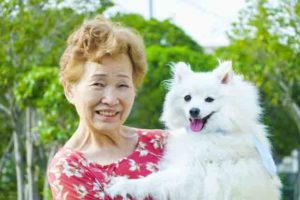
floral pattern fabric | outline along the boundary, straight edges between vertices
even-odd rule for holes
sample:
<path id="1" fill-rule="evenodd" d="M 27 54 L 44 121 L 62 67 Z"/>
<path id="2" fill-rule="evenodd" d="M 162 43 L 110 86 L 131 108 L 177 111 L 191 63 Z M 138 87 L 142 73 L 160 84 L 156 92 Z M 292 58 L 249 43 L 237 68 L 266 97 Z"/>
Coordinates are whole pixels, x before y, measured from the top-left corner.
<path id="1" fill-rule="evenodd" d="M 126 176 L 131 179 L 135 179 L 144 177 L 158 170 L 158 163 L 163 154 L 165 142 L 166 133 L 160 130 L 137 130 L 136 132 L 140 138 L 134 151 L 128 156 L 108 165 L 101 165 L 86 159 L 82 153 L 73 150 L 69 148 L 61 148 L 56 154 L 49 165 L 47 173 L 50 186 L 52 191 L 53 199 L 58 200 L 111 200 L 112 198 L 105 194 L 104 188 L 109 184 L 112 177 L 119 176 Z M 121 198 L 115 198 L 115 200 L 123 199 Z"/>

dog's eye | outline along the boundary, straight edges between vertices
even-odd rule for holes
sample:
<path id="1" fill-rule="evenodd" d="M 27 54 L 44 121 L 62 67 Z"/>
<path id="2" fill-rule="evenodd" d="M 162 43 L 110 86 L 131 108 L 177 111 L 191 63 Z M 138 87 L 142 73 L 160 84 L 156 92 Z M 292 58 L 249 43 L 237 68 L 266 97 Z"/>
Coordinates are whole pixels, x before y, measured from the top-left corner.
<path id="1" fill-rule="evenodd" d="M 190 101 L 192 97 L 190 96 L 192 95 L 186 95 L 184 98 L 184 99 L 186 102 Z"/>
<path id="2" fill-rule="evenodd" d="M 207 97 L 205 100 L 205 102 L 213 102 L 215 100 L 211 97 Z"/>

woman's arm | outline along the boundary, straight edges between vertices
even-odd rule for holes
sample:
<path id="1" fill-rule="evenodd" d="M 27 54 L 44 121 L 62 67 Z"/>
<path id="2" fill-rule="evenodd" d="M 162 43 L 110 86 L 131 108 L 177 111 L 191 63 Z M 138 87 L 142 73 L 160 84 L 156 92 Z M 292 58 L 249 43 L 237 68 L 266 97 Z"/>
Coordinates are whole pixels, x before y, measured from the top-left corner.
<path id="1" fill-rule="evenodd" d="M 58 200 L 64 200 L 62 199 L 71 200 L 83 199 L 86 200 L 94 200 L 111 199 L 105 196 L 102 185 L 91 173 L 86 166 L 83 166 L 78 160 L 72 159 L 72 157 L 67 156 L 65 151 L 64 153 L 59 152 L 53 159 L 50 164 L 47 171 L 48 181 L 52 191 L 53 199 Z"/>

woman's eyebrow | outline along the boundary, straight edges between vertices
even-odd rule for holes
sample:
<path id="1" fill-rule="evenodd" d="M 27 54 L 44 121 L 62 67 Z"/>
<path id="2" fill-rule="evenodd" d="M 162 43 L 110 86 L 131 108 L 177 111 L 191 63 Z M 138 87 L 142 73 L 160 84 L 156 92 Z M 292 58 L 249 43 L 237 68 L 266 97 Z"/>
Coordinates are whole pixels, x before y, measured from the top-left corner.
<path id="1" fill-rule="evenodd" d="M 92 77 L 92 78 L 97 77 L 107 77 L 107 75 L 105 74 L 101 74 L 103 73 L 99 74 L 101 73 L 97 74 L 93 74 Z"/>
<path id="2" fill-rule="evenodd" d="M 128 75 L 124 74 L 118 74 L 117 76 L 119 77 L 131 79 L 130 78 Z"/>
<path id="3" fill-rule="evenodd" d="M 97 73 L 99 74 L 94 74 L 93 73 L 92 78 L 102 77 L 106 77 L 109 75 L 102 73 Z M 124 74 L 117 74 L 117 78 L 118 77 L 130 79 L 130 77 L 128 75 Z"/>

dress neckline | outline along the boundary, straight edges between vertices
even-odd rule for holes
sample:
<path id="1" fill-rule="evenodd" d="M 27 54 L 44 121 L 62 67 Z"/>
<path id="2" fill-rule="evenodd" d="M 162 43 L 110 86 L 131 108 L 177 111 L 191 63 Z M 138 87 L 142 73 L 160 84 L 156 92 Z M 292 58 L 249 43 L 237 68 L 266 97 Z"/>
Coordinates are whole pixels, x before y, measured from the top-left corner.
<path id="1" fill-rule="evenodd" d="M 70 147 L 63 147 L 59 150 L 61 151 L 61 150 L 63 151 L 68 150 L 82 159 L 90 165 L 94 165 L 99 167 L 101 168 L 105 168 L 109 167 L 114 166 L 125 160 L 127 160 L 133 157 L 134 155 L 138 150 L 139 146 L 141 142 L 141 135 L 139 130 L 137 129 L 136 128 L 135 132 L 138 137 L 138 140 L 136 145 L 132 152 L 128 155 L 117 160 L 113 162 L 105 164 L 101 164 L 96 162 L 92 160 L 87 158 L 84 154 L 83 152 L 76 150 Z"/>

